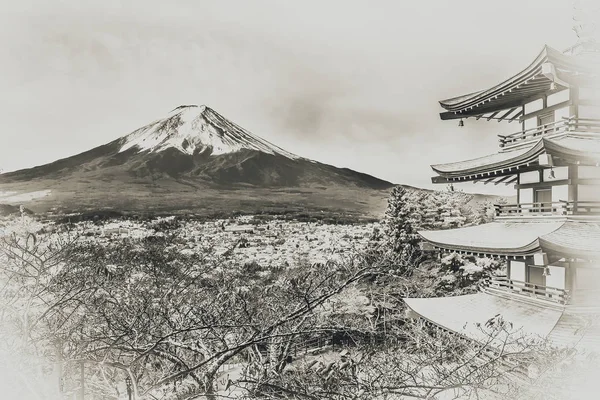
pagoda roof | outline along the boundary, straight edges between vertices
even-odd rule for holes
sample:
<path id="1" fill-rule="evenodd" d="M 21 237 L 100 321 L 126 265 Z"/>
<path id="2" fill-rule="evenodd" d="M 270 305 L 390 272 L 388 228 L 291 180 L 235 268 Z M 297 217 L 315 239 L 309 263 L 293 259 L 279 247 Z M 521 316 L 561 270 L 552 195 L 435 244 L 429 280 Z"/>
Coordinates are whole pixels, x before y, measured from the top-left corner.
<path id="1" fill-rule="evenodd" d="M 572 134 L 561 138 L 553 139 L 543 139 L 544 144 L 544 148 L 547 153 L 568 163 L 577 163 L 582 164 L 595 165 L 600 162 L 600 138 L 597 136 L 589 136 Z"/>
<path id="2" fill-rule="evenodd" d="M 567 221 L 558 229 L 539 238 L 539 244 L 543 251 L 550 252 L 566 257 L 572 258 L 591 259 L 596 260 L 600 259 L 600 222 Z"/>
<path id="3" fill-rule="evenodd" d="M 545 307 L 530 303 L 517 301 L 506 298 L 485 293 L 473 294 L 449 297 L 427 298 L 405 298 L 404 301 L 411 310 L 425 319 L 450 331 L 478 341 L 485 341 L 489 339 L 481 328 L 487 321 L 500 315 L 504 321 L 512 324 L 512 333 L 531 335 L 544 338 L 550 334 L 562 315 L 562 310 L 550 307 Z"/>
<path id="4" fill-rule="evenodd" d="M 468 160 L 450 163 L 431 165 L 432 169 L 443 179 L 437 177 L 431 178 L 434 183 L 457 181 L 468 181 L 482 179 L 488 179 L 500 176 L 509 175 L 537 168 L 539 155 L 546 153 L 551 155 L 557 160 L 561 160 L 565 163 L 574 163 L 596 165 L 600 160 L 600 139 L 599 135 L 579 134 L 574 132 L 563 136 L 551 138 L 542 138 L 527 147 L 508 151 L 504 151 Z"/>
<path id="5" fill-rule="evenodd" d="M 512 109 L 516 109 L 526 103 L 541 97 L 551 92 L 557 92 L 577 83 L 590 76 L 597 77 L 598 70 L 587 61 L 576 56 L 567 55 L 548 46 L 545 46 L 531 64 L 515 75 L 490 88 L 440 101 L 440 105 L 447 111 L 440 114 L 442 119 L 455 119 Z"/>
<path id="6" fill-rule="evenodd" d="M 476 341 L 487 342 L 493 346 L 506 344 L 501 340 L 491 341 L 481 328 L 488 320 L 501 316 L 504 321 L 512 324 L 512 329 L 508 332 L 518 337 L 522 335 L 547 339 L 552 345 L 561 347 L 574 348 L 579 351 L 600 353 L 600 327 L 597 320 L 597 314 L 592 313 L 570 312 L 568 307 L 562 309 L 483 292 L 475 294 L 448 297 L 426 298 L 405 298 L 404 301 L 411 310 L 422 318 L 450 331 Z"/>
<path id="7" fill-rule="evenodd" d="M 431 231 L 420 231 L 419 234 L 436 248 L 467 253 L 509 256 L 524 256 L 540 251 L 539 237 L 556 231 L 566 222 L 553 220 L 539 221 L 497 221 L 485 224 L 454 229 Z"/>
<path id="8" fill-rule="evenodd" d="M 547 338 L 555 345 L 574 348 L 580 351 L 593 351 L 600 354 L 600 326 L 598 326 L 597 318 L 594 314 L 576 313 L 571 312 L 567 309 L 560 318 L 555 327 Z"/>

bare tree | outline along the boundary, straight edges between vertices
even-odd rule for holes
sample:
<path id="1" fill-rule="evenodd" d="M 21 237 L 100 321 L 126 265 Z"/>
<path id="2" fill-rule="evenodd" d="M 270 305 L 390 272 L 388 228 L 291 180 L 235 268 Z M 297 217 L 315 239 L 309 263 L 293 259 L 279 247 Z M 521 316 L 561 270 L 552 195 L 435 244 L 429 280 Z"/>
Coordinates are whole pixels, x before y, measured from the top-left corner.
<path id="1" fill-rule="evenodd" d="M 403 340 L 395 344 L 389 342 L 379 346 L 366 346 L 349 349 L 349 355 L 330 356 L 325 363 L 313 357 L 307 357 L 291 365 L 281 373 L 245 375 L 241 381 L 254 390 L 248 392 L 248 397 L 290 399 L 389 399 L 412 398 L 432 399 L 445 392 L 446 397 L 466 399 L 493 394 L 509 394 L 530 384 L 531 380 L 527 373 L 527 367 L 533 364 L 556 362 L 564 353 L 552 348 L 543 340 L 532 338 L 512 329 L 510 324 L 497 317 L 480 326 L 482 340 L 474 341 L 419 323 L 411 323 L 398 328 L 394 335 L 401 335 Z"/>

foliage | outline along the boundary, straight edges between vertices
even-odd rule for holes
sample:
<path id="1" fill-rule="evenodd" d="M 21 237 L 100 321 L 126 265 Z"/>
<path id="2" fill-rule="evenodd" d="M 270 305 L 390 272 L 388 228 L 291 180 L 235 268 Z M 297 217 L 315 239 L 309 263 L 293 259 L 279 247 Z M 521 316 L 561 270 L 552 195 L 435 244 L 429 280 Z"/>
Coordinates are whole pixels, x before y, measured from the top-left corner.
<path id="1" fill-rule="evenodd" d="M 373 243 L 371 250 L 375 259 L 386 259 L 387 268 L 393 273 L 401 275 L 410 276 L 421 263 L 429 259 L 428 254 L 421 250 L 420 245 L 422 240 L 418 232 L 422 230 L 432 230 L 458 228 L 470 222 L 470 211 L 466 205 L 472 196 L 459 192 L 442 192 L 436 191 L 426 192 L 398 186 L 393 189 L 388 202 L 388 206 L 382 222 L 382 232 L 374 232 L 372 236 Z"/>
<path id="2" fill-rule="evenodd" d="M 460 394 L 478 393 L 490 384 L 494 387 L 514 369 L 532 363 L 528 355 L 547 351 L 542 344 L 514 335 L 503 321 L 493 320 L 482 326 L 486 340 L 474 345 L 405 318 L 401 297 L 436 295 L 445 276 L 454 277 L 453 291 L 494 269 L 494 263 L 450 257 L 435 268 L 415 268 L 413 262 L 422 262 L 407 252 L 404 265 L 412 274 L 390 274 L 386 254 L 358 254 L 341 262 L 268 267 L 255 263 L 225 264 L 208 249 L 203 252 L 181 251 L 181 239 L 169 234 L 135 240 L 118 239 L 106 245 L 70 237 L 68 233 L 40 233 L 39 227 L 31 226 L 3 238 L 2 255 L 3 327 L 12 327 L 12 336 L 2 330 L 2 339 L 18 337 L 18 352 L 29 354 L 27 365 L 41 365 L 38 381 L 52 372 L 62 377 L 65 392 L 78 388 L 78 370 L 83 364 L 87 395 L 125 397 L 125 378 L 129 376 L 136 399 L 178 399 L 200 397 L 214 399 L 225 394 L 252 398 L 365 399 L 392 396 L 432 397 L 438 392 L 455 391 Z M 455 224 L 457 215 L 441 213 L 424 220 Z M 489 356 L 487 348 L 500 340 L 512 351 Z M 342 359 L 330 346 L 344 342 L 353 356 Z M 403 227 L 406 236 L 398 236 L 399 249 L 404 249 L 402 241 L 415 232 L 408 223 Z M 317 354 L 329 361 L 316 363 Z M 385 235 L 374 234 L 374 239 L 386 240 Z M 56 380 L 49 385 L 57 389 Z"/>
<path id="3" fill-rule="evenodd" d="M 441 259 L 438 268 L 440 279 L 436 286 L 439 293 L 447 293 L 458 294 L 477 291 L 479 287 L 485 280 L 502 273 L 504 271 L 505 265 L 502 261 L 486 257 L 482 257 L 468 256 L 453 252 L 445 255 Z"/>

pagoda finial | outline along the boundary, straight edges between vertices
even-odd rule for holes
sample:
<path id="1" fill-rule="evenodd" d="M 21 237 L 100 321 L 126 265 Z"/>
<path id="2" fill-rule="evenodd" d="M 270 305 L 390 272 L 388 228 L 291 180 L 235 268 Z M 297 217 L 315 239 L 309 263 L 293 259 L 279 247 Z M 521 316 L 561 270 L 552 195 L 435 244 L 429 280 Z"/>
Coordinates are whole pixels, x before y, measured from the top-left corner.
<path id="1" fill-rule="evenodd" d="M 587 42 L 600 42 L 600 2 L 597 0 L 574 0 L 573 28 L 578 38 L 578 43 Z"/>
<path id="2" fill-rule="evenodd" d="M 600 1 L 596 0 L 575 0 L 573 3 L 573 28 L 578 38 L 577 43 L 566 51 L 573 55 L 593 54 L 595 56 L 600 55 Z"/>

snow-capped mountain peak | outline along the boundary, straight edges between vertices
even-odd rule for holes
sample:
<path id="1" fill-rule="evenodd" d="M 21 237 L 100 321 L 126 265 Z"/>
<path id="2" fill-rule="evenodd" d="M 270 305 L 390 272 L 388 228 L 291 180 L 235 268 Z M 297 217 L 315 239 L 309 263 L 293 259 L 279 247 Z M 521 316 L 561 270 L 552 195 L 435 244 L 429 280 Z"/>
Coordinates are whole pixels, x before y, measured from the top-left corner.
<path id="1" fill-rule="evenodd" d="M 270 154 L 282 155 L 291 159 L 298 159 L 299 157 L 272 144 L 228 120 L 212 109 L 204 105 L 183 105 L 174 109 L 165 117 L 141 128 L 124 137 L 119 153 L 135 147 L 139 151 L 160 152 L 170 148 L 173 148 L 190 155 L 201 153 L 216 155 L 238 152 L 243 149 L 255 150 Z"/>

